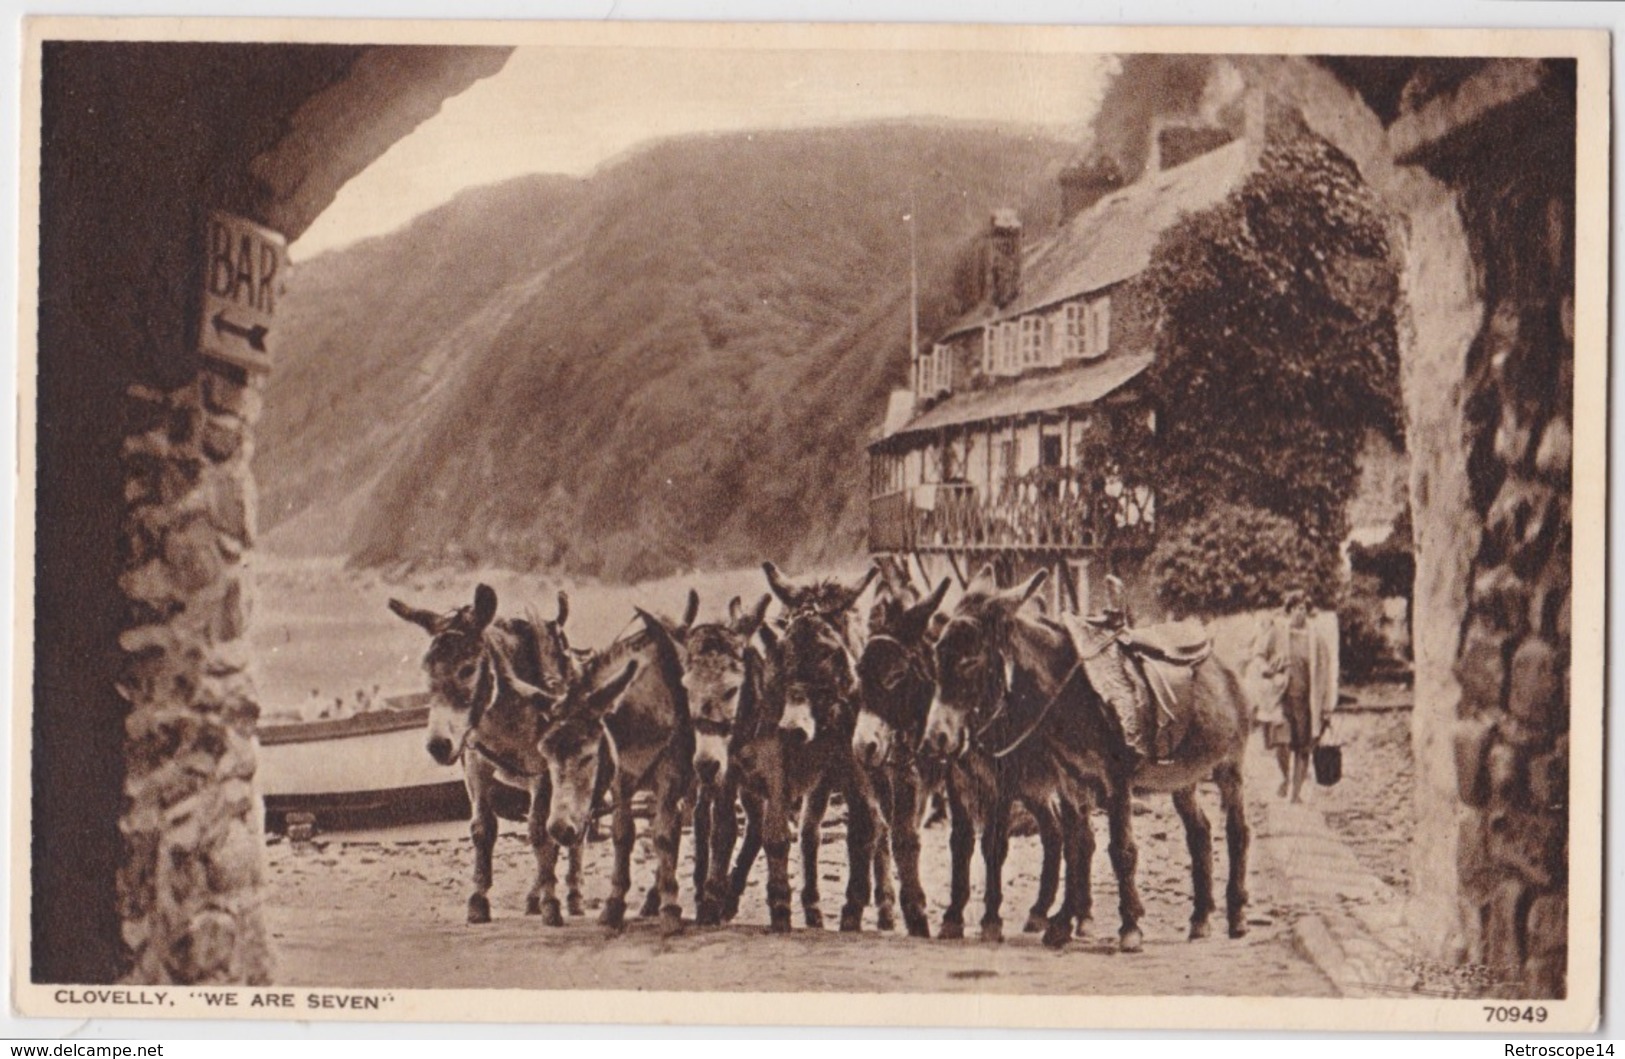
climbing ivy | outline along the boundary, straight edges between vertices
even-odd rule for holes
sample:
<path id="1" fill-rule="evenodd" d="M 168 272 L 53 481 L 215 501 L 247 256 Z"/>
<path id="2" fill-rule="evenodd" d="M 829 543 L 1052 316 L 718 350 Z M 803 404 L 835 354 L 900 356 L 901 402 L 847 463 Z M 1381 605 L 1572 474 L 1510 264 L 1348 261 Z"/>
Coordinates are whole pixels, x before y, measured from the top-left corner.
<path id="1" fill-rule="evenodd" d="M 1358 455 L 1367 431 L 1374 428 L 1401 441 L 1397 338 L 1398 279 L 1384 214 L 1351 160 L 1297 123 L 1271 137 L 1254 172 L 1219 205 L 1180 220 L 1161 237 L 1146 275 L 1158 313 L 1156 360 L 1145 382 L 1160 417 L 1152 454 L 1159 491 L 1159 519 L 1168 545 L 1157 558 L 1166 576 L 1178 576 L 1174 556 L 1197 539 L 1239 550 L 1232 556 L 1213 556 L 1244 570 L 1298 566 L 1295 557 L 1247 557 L 1245 551 L 1282 547 L 1285 536 L 1180 532 L 1224 505 L 1279 516 L 1316 556 L 1314 570 L 1330 570 L 1347 530 L 1346 508 L 1358 485 Z M 1185 604 L 1240 602 L 1212 577 L 1163 588 Z M 1238 529 L 1251 523 L 1243 510 L 1221 520 Z"/>

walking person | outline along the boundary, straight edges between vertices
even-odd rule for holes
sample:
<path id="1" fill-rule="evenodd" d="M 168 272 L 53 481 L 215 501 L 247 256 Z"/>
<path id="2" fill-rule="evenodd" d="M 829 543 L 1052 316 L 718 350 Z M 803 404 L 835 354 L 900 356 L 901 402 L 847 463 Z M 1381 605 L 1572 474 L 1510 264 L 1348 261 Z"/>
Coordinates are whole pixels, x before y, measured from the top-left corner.
<path id="1" fill-rule="evenodd" d="M 1263 637 L 1259 651 L 1260 673 L 1279 694 L 1281 720 L 1265 726 L 1266 744 L 1274 748 L 1282 776 L 1279 794 L 1295 803 L 1302 802 L 1302 788 L 1308 775 L 1311 754 L 1324 734 L 1335 705 L 1336 676 L 1332 666 L 1330 650 L 1324 639 L 1310 624 L 1312 608 L 1307 593 L 1291 589 L 1283 598 L 1283 620 L 1273 621 Z"/>

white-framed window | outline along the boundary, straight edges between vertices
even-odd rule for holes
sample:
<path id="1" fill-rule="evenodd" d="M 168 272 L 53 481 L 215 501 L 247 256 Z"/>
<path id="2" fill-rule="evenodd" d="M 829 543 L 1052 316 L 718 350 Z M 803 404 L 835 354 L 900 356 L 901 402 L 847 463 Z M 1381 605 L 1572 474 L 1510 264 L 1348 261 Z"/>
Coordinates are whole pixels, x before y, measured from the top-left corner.
<path id="1" fill-rule="evenodd" d="M 1018 374 L 1020 369 L 1019 333 L 1018 324 L 1012 320 L 998 324 L 998 373 L 1002 375 Z"/>
<path id="2" fill-rule="evenodd" d="M 1019 319 L 1020 351 L 1020 362 L 1023 369 L 1041 365 L 1043 361 L 1043 319 L 1036 314 L 1029 314 Z"/>
<path id="3" fill-rule="evenodd" d="M 1060 356 L 1064 359 L 1074 359 L 1084 355 L 1085 350 L 1084 331 L 1084 306 L 1080 301 L 1065 304 L 1058 313 L 1058 344 L 1060 348 Z"/>
<path id="4" fill-rule="evenodd" d="M 1091 358 L 1102 356 L 1109 351 L 1110 343 L 1110 297 L 1102 297 L 1088 303 L 1085 328 L 1084 355 Z"/>
<path id="5" fill-rule="evenodd" d="M 949 351 L 945 345 L 937 344 L 933 350 L 934 373 L 933 386 L 934 391 L 939 393 L 951 389 Z"/>

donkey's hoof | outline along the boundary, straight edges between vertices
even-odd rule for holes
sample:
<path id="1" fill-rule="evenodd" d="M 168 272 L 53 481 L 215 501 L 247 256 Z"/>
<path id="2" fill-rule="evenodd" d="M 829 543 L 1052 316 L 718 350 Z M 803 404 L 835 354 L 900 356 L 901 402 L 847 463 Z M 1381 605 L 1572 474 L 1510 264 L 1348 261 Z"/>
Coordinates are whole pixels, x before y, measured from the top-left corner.
<path id="1" fill-rule="evenodd" d="M 542 910 L 540 894 L 528 894 L 526 900 L 525 915 L 529 916 L 540 915 Z"/>
<path id="2" fill-rule="evenodd" d="M 1075 936 L 1082 938 L 1088 937 L 1092 932 L 1094 924 L 1093 918 L 1089 916 L 1085 916 L 1078 919 L 1075 930 Z"/>
<path id="3" fill-rule="evenodd" d="M 962 921 L 952 920 L 944 920 L 939 929 L 939 938 L 945 940 L 961 940 L 964 936 L 964 927 Z"/>
<path id="4" fill-rule="evenodd" d="M 559 901 L 555 898 L 548 898 L 542 902 L 540 912 L 543 924 L 549 927 L 561 927 L 565 925 Z"/>
<path id="5" fill-rule="evenodd" d="M 660 910 L 660 934 L 665 937 L 672 937 L 680 934 L 685 930 L 680 909 L 674 908 Z"/>
<path id="6" fill-rule="evenodd" d="M 772 934 L 790 934 L 792 927 L 789 910 L 775 910 L 770 915 L 770 922 L 767 931 Z"/>
<path id="7" fill-rule="evenodd" d="M 980 925 L 979 940 L 985 943 L 1000 943 L 1004 942 L 1004 936 L 1002 920 L 984 920 Z"/>
<path id="8" fill-rule="evenodd" d="M 639 917 L 644 919 L 653 918 L 661 913 L 661 898 L 658 889 L 652 888 L 646 894 L 645 899 L 639 912 Z"/>
<path id="9" fill-rule="evenodd" d="M 572 892 L 567 895 L 566 905 L 566 909 L 569 915 L 575 917 L 581 916 L 585 914 L 585 907 L 582 895 L 578 892 Z"/>
<path id="10" fill-rule="evenodd" d="M 695 921 L 697 926 L 710 927 L 719 925 L 722 921 L 722 905 L 713 898 L 702 898 L 697 904 Z"/>
<path id="11" fill-rule="evenodd" d="M 471 896 L 468 902 L 467 921 L 471 924 L 485 924 L 491 921 L 490 907 L 488 898 L 483 895 Z"/>
<path id="12" fill-rule="evenodd" d="M 905 911 L 904 916 L 907 932 L 910 937 L 930 939 L 930 934 L 929 920 L 923 912 L 915 912 Z"/>
<path id="13" fill-rule="evenodd" d="M 897 926 L 897 919 L 895 910 L 890 907 L 879 907 L 877 911 L 877 929 L 881 931 L 894 931 Z"/>
<path id="14" fill-rule="evenodd" d="M 612 897 L 606 900 L 599 918 L 600 925 L 613 930 L 620 930 L 624 925 L 626 907 L 624 899 Z"/>
<path id="15" fill-rule="evenodd" d="M 863 909 L 848 907 L 842 910 L 839 922 L 839 930 L 843 933 L 855 933 L 862 931 Z"/>
<path id="16" fill-rule="evenodd" d="M 737 897 L 731 897 L 723 903 L 721 910 L 721 920 L 725 923 L 733 921 L 737 916 L 739 907 Z"/>
<path id="17" fill-rule="evenodd" d="M 1037 912 L 1031 912 L 1023 927 L 1023 933 L 1029 934 L 1042 933 L 1047 929 L 1049 921 L 1047 917 Z"/>
<path id="18" fill-rule="evenodd" d="M 805 924 L 808 928 L 819 929 L 823 927 L 824 920 L 820 909 L 809 906 L 804 908 L 804 920 Z"/>
<path id="19" fill-rule="evenodd" d="M 1131 953 L 1140 952 L 1143 947 L 1143 936 L 1140 930 L 1136 928 L 1129 928 L 1120 932 L 1120 938 L 1119 947 L 1122 952 Z"/>
<path id="20" fill-rule="evenodd" d="M 1192 921 L 1189 932 L 1189 940 L 1194 941 L 1210 937 L 1211 931 L 1208 921 L 1204 919 L 1199 921 Z"/>
<path id="21" fill-rule="evenodd" d="M 1059 917 L 1047 921 L 1041 940 L 1045 947 L 1056 950 L 1066 947 L 1071 937 L 1072 929 L 1069 920 Z"/>
<path id="22" fill-rule="evenodd" d="M 1229 937 L 1233 939 L 1238 939 L 1246 936 L 1248 932 L 1248 925 L 1246 919 L 1244 918 L 1233 919 L 1229 922 L 1228 931 Z"/>

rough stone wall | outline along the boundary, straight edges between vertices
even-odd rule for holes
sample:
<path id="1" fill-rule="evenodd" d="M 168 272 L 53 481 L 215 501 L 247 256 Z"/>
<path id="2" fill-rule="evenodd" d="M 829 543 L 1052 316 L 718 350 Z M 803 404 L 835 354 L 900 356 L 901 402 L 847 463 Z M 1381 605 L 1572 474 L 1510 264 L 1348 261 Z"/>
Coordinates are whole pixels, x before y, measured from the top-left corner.
<path id="1" fill-rule="evenodd" d="M 1466 404 L 1472 438 L 1466 456 L 1474 506 L 1484 526 L 1473 558 L 1469 616 L 1456 663 L 1462 691 L 1456 749 L 1460 801 L 1467 807 L 1460 834 L 1461 901 L 1468 961 L 1486 966 L 1501 996 L 1562 997 L 1565 990 L 1567 915 L 1572 406 L 1574 357 L 1574 163 L 1573 86 L 1560 69 L 1546 69 L 1543 86 L 1514 111 L 1483 117 L 1486 149 L 1457 164 L 1442 158 L 1433 164 L 1455 184 L 1474 257 L 1483 273 L 1484 324 L 1468 356 Z M 1494 86 L 1469 81 L 1450 103 L 1458 109 Z"/>
<path id="2" fill-rule="evenodd" d="M 136 384 L 128 392 L 131 419 L 123 453 L 127 510 L 123 529 L 121 586 L 130 602 L 129 625 L 119 638 L 126 657 L 119 689 L 131 707 L 126 723 L 126 809 L 120 825 L 126 848 L 119 879 L 123 940 L 135 957 L 128 978 L 145 983 L 268 982 L 272 964 L 260 917 L 263 836 L 261 804 L 255 788 L 257 704 L 248 667 L 249 586 L 242 559 L 254 540 L 254 491 L 248 471 L 252 431 L 259 409 L 258 381 L 205 371 L 192 383 L 167 392 Z"/>

